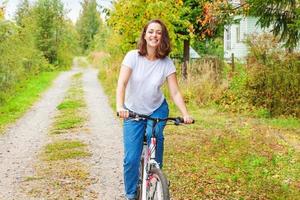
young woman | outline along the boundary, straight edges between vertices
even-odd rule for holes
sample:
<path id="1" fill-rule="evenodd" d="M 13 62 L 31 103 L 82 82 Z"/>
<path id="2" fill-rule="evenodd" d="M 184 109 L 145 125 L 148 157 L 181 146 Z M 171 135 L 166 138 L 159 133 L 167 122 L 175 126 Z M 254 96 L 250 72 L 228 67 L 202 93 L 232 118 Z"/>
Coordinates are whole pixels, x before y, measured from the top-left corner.
<path id="1" fill-rule="evenodd" d="M 151 132 L 151 122 L 142 120 L 138 121 L 127 119 L 129 114 L 128 110 L 153 117 L 166 118 L 169 113 L 168 105 L 163 94 L 160 89 L 164 82 L 167 81 L 170 94 L 173 100 L 181 112 L 185 123 L 192 123 L 193 119 L 188 112 L 178 86 L 175 67 L 172 61 L 168 56 L 171 50 L 169 36 L 167 29 L 163 22 L 159 20 L 152 20 L 144 27 L 139 41 L 137 50 L 133 50 L 128 52 L 123 61 L 119 76 L 117 90 L 117 111 L 120 117 L 124 119 L 123 129 L 124 149 L 124 176 L 126 199 L 135 199 L 138 181 L 139 167 L 139 159 L 142 153 L 143 137 L 145 129 L 149 139 Z M 166 124 L 162 122 L 158 124 L 157 141 L 157 161 L 162 167 L 164 142 L 163 130 Z"/>

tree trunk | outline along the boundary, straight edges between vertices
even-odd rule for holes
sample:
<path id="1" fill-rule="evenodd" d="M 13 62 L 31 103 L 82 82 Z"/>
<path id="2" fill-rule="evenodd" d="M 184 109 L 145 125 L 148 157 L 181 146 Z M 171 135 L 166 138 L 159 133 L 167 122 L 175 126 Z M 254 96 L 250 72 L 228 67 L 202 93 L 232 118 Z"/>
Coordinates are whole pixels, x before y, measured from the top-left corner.
<path id="1" fill-rule="evenodd" d="M 184 53 L 183 58 L 182 73 L 183 79 L 185 79 L 186 81 L 187 77 L 187 67 L 189 62 L 190 54 L 189 49 L 190 39 L 186 39 L 188 40 L 184 40 Z"/>

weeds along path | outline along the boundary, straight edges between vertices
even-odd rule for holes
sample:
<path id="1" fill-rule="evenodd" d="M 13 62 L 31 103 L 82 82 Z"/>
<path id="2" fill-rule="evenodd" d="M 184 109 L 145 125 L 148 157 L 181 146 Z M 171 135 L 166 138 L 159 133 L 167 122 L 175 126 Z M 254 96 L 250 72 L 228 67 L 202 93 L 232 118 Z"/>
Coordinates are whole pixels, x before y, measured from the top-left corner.
<path id="1" fill-rule="evenodd" d="M 95 190 L 98 190 L 99 194 L 99 199 L 106 200 L 111 200 L 122 199 L 123 193 L 122 161 L 123 152 L 121 128 L 119 122 L 114 118 L 114 114 L 109 105 L 108 100 L 101 87 L 99 84 L 97 77 L 98 71 L 90 68 L 83 75 L 83 90 L 84 88 L 88 112 L 90 116 L 89 127 L 92 136 L 90 146 L 93 151 L 92 159 L 94 162 L 91 167 L 91 175 L 100 179 L 91 187 Z"/>
<path id="2" fill-rule="evenodd" d="M 13 199 L 18 194 L 17 186 L 21 179 L 22 174 L 27 170 L 31 169 L 29 166 L 36 156 L 39 150 L 43 144 L 47 134 L 50 125 L 52 121 L 52 117 L 55 113 L 57 104 L 62 100 L 70 82 L 70 77 L 77 71 L 73 70 L 71 71 L 62 73 L 54 82 L 53 86 L 45 93 L 43 95 L 40 101 L 33 106 L 31 110 L 27 112 L 24 116 L 8 129 L 4 135 L 0 137 L 0 199 L 6 200 Z"/>

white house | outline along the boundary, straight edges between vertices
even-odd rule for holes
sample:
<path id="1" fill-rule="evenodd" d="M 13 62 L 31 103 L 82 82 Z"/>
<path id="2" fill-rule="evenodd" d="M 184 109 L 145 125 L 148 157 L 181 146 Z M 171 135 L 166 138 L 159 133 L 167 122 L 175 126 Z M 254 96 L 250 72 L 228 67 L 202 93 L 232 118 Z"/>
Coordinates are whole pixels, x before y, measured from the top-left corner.
<path id="1" fill-rule="evenodd" d="M 257 18 L 249 16 L 245 17 L 246 16 L 236 16 L 235 19 L 240 19 L 239 23 L 226 26 L 225 25 L 224 36 L 224 58 L 227 60 L 231 59 L 232 54 L 234 54 L 234 57 L 238 59 L 243 60 L 247 56 L 247 52 L 248 52 L 246 44 L 244 42 L 247 36 L 248 35 L 256 33 L 262 33 L 264 30 L 260 28 L 261 27 L 256 25 L 257 21 Z"/>
<path id="2" fill-rule="evenodd" d="M 238 20 L 240 22 L 238 23 L 225 26 L 224 33 L 224 58 L 227 60 L 231 59 L 232 55 L 233 54 L 235 58 L 240 60 L 243 61 L 247 55 L 248 51 L 245 42 L 244 42 L 248 35 L 256 33 L 261 33 L 264 31 L 259 27 L 261 26 L 256 25 L 257 21 L 256 17 L 238 15 L 234 17 L 234 20 Z M 229 2 L 234 6 L 239 6 L 245 2 L 244 0 L 230 0 Z"/>
<path id="3" fill-rule="evenodd" d="M 235 59 L 239 59 L 240 61 L 244 61 L 248 53 L 248 50 L 246 45 L 245 42 L 244 42 L 248 35 L 253 34 L 257 34 L 265 32 L 269 32 L 271 31 L 271 27 L 269 28 L 263 29 L 258 25 L 257 24 L 258 18 L 255 17 L 238 15 L 233 18 L 236 20 L 240 20 L 239 23 L 225 26 L 224 33 L 224 59 L 229 60 L 231 59 L 233 53 Z M 246 1 L 242 0 L 232 0 L 229 2 L 235 6 L 238 6 Z M 300 41 L 299 43 L 295 50 L 298 51 L 300 50 Z"/>

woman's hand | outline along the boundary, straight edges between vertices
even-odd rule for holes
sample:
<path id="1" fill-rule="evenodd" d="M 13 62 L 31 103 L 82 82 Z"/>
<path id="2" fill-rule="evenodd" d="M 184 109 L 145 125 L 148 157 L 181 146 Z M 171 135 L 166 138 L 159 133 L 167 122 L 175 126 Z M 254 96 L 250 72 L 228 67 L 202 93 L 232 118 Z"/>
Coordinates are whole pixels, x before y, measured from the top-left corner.
<path id="1" fill-rule="evenodd" d="M 121 118 L 124 118 L 125 119 L 129 117 L 129 111 L 123 108 L 119 108 L 121 109 L 117 109 L 118 116 Z"/>
<path id="2" fill-rule="evenodd" d="M 184 116 L 183 117 L 185 125 L 186 124 L 190 124 L 194 122 L 194 120 L 191 116 L 187 115 L 186 115 Z"/>

